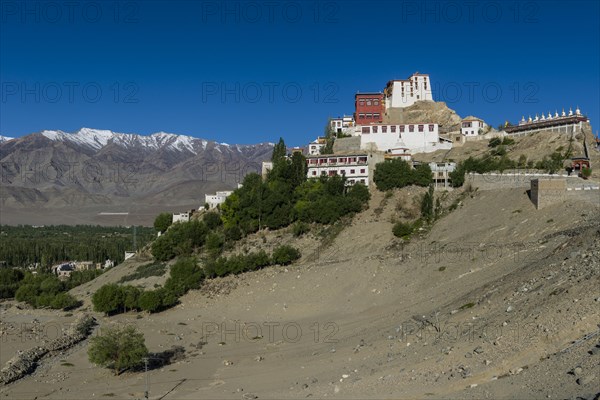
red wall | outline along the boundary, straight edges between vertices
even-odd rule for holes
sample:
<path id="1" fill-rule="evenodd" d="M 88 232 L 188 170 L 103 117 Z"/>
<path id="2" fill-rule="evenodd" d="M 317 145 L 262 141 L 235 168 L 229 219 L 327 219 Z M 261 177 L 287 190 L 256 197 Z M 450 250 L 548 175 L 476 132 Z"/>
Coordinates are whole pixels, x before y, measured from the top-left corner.
<path id="1" fill-rule="evenodd" d="M 383 93 L 376 93 L 374 94 L 356 94 L 355 99 L 355 111 L 354 118 L 357 125 L 365 125 L 373 123 L 381 123 L 383 119 L 383 115 L 385 110 L 383 99 L 384 97 Z M 372 114 L 376 113 L 380 114 L 378 118 L 367 118 L 361 119 L 359 114 L 368 114 L 366 113 Z M 371 105 L 367 105 L 367 101 L 371 100 Z M 360 100 L 364 100 L 362 105 Z"/>

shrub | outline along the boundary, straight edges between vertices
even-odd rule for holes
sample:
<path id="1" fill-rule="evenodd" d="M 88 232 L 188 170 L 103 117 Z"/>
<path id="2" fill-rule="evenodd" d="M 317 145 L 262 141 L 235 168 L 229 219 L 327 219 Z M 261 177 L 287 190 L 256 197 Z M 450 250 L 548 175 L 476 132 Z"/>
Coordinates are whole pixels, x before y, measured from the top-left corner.
<path id="1" fill-rule="evenodd" d="M 502 144 L 502 139 L 498 137 L 495 137 L 489 140 L 488 147 L 494 148 L 495 147 L 501 144 Z"/>
<path id="2" fill-rule="evenodd" d="M 309 225 L 303 222 L 299 221 L 293 225 L 293 235 L 297 237 L 301 236 L 308 232 L 310 229 Z"/>
<path id="3" fill-rule="evenodd" d="M 429 222 L 434 219 L 434 193 L 433 186 L 430 186 L 428 192 L 423 195 L 421 202 L 421 214 L 424 219 Z"/>
<path id="4" fill-rule="evenodd" d="M 272 260 L 273 264 L 286 265 L 290 264 L 301 257 L 300 251 L 291 246 L 287 245 L 283 245 L 278 247 L 273 251 Z"/>
<path id="5" fill-rule="evenodd" d="M 413 227 L 412 225 L 407 223 L 397 222 L 393 227 L 393 234 L 397 237 L 405 238 L 411 235 L 413 231 Z"/>
<path id="6" fill-rule="evenodd" d="M 133 286 L 128 285 L 120 288 L 122 292 L 123 306 L 125 310 L 136 310 L 140 308 L 139 303 L 139 298 L 142 292 L 141 290 Z"/>
<path id="7" fill-rule="evenodd" d="M 65 292 L 62 292 L 55 295 L 51 300 L 50 307 L 56 309 L 62 309 L 64 310 L 73 308 L 79 305 L 79 301 L 69 294 Z"/>
<path id="8" fill-rule="evenodd" d="M 583 178 L 587 179 L 591 176 L 592 170 L 593 169 L 585 167 L 581 169 L 581 174 Z"/>
<path id="9" fill-rule="evenodd" d="M 165 272 L 167 268 L 165 263 L 160 262 L 150 263 L 142 265 L 136 268 L 136 271 L 133 273 L 122 277 L 119 281 L 121 283 L 153 276 L 162 276 Z"/>
<path id="10" fill-rule="evenodd" d="M 101 336 L 96 336 L 90 339 L 90 345 L 88 351 L 88 355 L 90 362 L 105 367 L 113 369 L 115 375 L 119 374 L 123 371 L 141 365 L 143 358 L 148 355 L 148 351 L 145 345 L 143 334 L 138 332 L 134 326 L 127 326 L 123 328 L 113 328 L 103 329 Z"/>

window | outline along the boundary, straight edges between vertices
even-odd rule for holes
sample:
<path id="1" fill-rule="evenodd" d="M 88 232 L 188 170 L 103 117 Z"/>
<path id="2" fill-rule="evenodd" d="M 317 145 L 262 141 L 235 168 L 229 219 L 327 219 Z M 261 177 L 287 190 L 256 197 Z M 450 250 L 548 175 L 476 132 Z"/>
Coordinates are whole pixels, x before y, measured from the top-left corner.
<path id="1" fill-rule="evenodd" d="M 365 114 L 361 113 L 360 115 L 359 113 L 359 119 L 364 119 L 365 118 Z"/>
<path id="2" fill-rule="evenodd" d="M 383 126 L 381 127 L 382 129 L 382 133 L 387 133 L 387 126 Z"/>
<path id="3" fill-rule="evenodd" d="M 378 100 L 374 100 L 373 103 L 374 106 L 378 106 L 379 105 L 379 101 Z"/>
<path id="4" fill-rule="evenodd" d="M 429 132 L 433 132 L 434 130 L 434 126 L 435 125 L 431 124 L 429 126 Z"/>
<path id="5" fill-rule="evenodd" d="M 317 175 L 317 172 L 316 171 L 312 171 L 312 175 L 315 176 Z"/>
<path id="6" fill-rule="evenodd" d="M 418 131 L 420 132 L 424 132 L 424 125 L 418 125 Z"/>
<path id="7" fill-rule="evenodd" d="M 331 176 L 337 176 L 337 171 L 333 170 L 331 170 L 328 175 Z"/>
<path id="8" fill-rule="evenodd" d="M 380 114 L 378 113 L 374 113 L 373 116 L 375 119 L 379 119 L 380 118 Z"/>
<path id="9" fill-rule="evenodd" d="M 371 113 L 367 113 L 366 116 L 367 119 L 372 119 L 372 114 Z"/>
<path id="10" fill-rule="evenodd" d="M 402 125 L 398 128 L 400 128 L 400 132 L 405 132 L 405 127 L 406 126 Z"/>
<path id="11" fill-rule="evenodd" d="M 372 104 L 371 100 L 368 100 L 366 103 L 367 106 L 371 106 Z"/>
<path id="12" fill-rule="evenodd" d="M 391 133 L 396 133 L 396 126 L 391 126 Z"/>
<path id="13" fill-rule="evenodd" d="M 322 176 L 326 176 L 326 171 L 322 171 L 321 174 Z"/>
<path id="14" fill-rule="evenodd" d="M 345 170 L 341 170 L 341 175 L 345 176 L 346 175 L 346 171 Z"/>
<path id="15" fill-rule="evenodd" d="M 377 126 L 373 126 L 372 129 L 373 133 L 378 133 L 378 128 Z"/>
<path id="16" fill-rule="evenodd" d="M 414 125 L 409 125 L 409 132 L 414 132 Z"/>
<path id="17" fill-rule="evenodd" d="M 362 129 L 362 133 L 365 134 L 366 134 L 370 133 L 370 129 L 367 125 L 367 127 L 363 126 Z"/>
<path id="18" fill-rule="evenodd" d="M 363 174 L 365 173 L 365 169 L 360 169 L 360 173 Z"/>
<path id="19" fill-rule="evenodd" d="M 364 106 L 365 105 L 365 101 L 361 99 L 359 102 L 360 106 Z"/>
<path id="20" fill-rule="evenodd" d="M 355 174 L 355 169 L 351 169 L 350 172 L 350 174 Z"/>
<path id="21" fill-rule="evenodd" d="M 360 182 L 363 184 L 365 184 L 365 179 L 361 179 Z"/>

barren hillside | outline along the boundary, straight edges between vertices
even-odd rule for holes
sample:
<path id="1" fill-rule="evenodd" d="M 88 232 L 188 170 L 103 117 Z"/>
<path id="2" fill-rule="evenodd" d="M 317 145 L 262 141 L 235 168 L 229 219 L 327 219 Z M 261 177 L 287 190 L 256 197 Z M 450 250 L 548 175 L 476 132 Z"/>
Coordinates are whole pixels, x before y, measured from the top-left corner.
<path id="1" fill-rule="evenodd" d="M 292 242 L 303 248 L 303 260 L 291 267 L 276 267 L 208 282 L 203 290 L 188 293 L 177 307 L 158 314 L 127 314 L 109 318 L 97 315 L 101 327 L 116 323 L 131 323 L 144 332 L 150 351 L 159 352 L 182 345 L 185 356 L 164 367 L 149 372 L 150 398 L 321 398 L 569 398 L 573 397 L 594 398 L 600 390 L 600 335 L 600 256 L 599 205 L 571 202 L 536 211 L 522 189 L 449 194 L 461 200 L 457 209 L 437 221 L 432 230 L 404 244 L 391 234 L 391 218 L 398 216 L 397 203 L 402 196 L 405 205 L 409 187 L 388 198 L 376 192 L 368 210 L 356 216 L 327 249 L 319 248 L 316 235 L 295 241 L 290 233 L 277 231 L 249 239 L 247 245 Z M 117 377 L 88 363 L 85 343 L 42 364 L 33 375 L 0 389 L 3 397 L 18 398 L 142 398 L 144 389 L 144 374 L 127 373 Z M 10 302 L 1 311 L 3 324 L 17 325 L 34 315 L 44 324 L 71 320 L 61 312 L 17 310 Z M 86 300 L 93 288 L 132 272 L 137 262 L 125 263 L 75 293 Z M 3 337 L 3 355 L 33 344 L 13 334 Z"/>

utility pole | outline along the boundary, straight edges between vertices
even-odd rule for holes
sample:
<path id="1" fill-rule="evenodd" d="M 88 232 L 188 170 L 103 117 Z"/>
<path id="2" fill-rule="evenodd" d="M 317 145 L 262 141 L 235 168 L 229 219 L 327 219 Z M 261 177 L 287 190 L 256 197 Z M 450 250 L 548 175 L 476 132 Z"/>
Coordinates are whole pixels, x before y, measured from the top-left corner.
<path id="1" fill-rule="evenodd" d="M 145 386 L 144 397 L 145 399 L 149 399 L 149 395 L 148 378 L 148 357 L 144 357 L 143 359 L 145 366 Z"/>

